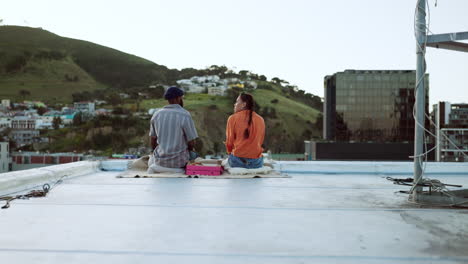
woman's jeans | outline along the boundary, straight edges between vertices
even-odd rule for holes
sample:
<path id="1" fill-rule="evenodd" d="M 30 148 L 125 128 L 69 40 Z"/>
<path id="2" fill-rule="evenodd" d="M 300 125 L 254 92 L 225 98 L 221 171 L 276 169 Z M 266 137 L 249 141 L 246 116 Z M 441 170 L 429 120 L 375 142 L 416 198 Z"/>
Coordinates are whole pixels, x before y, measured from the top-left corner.
<path id="1" fill-rule="evenodd" d="M 193 151 L 189 151 L 189 161 L 192 161 L 199 157 L 198 153 L 197 153 Z"/>
<path id="2" fill-rule="evenodd" d="M 243 158 L 235 156 L 231 154 L 230 153 L 228 160 L 230 167 L 238 167 L 250 169 L 257 168 L 261 168 L 263 165 L 263 156 L 262 156 L 259 158 L 255 159 Z"/>

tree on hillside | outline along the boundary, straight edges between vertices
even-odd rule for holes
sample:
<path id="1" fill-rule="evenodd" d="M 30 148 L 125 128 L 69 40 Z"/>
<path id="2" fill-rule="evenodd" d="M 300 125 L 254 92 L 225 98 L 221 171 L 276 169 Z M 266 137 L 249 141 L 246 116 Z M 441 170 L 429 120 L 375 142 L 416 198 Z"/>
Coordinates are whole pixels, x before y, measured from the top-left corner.
<path id="1" fill-rule="evenodd" d="M 148 93 L 151 99 L 158 99 L 163 98 L 163 97 L 165 90 L 163 86 L 158 85 L 156 88 L 154 88 L 148 89 Z"/>
<path id="2" fill-rule="evenodd" d="M 22 55 L 17 55 L 10 59 L 5 66 L 5 69 L 7 73 L 12 73 L 20 71 L 27 63 L 28 58 Z"/>
<path id="3" fill-rule="evenodd" d="M 240 74 L 241 78 L 247 78 L 250 72 L 247 70 L 242 70 L 240 71 L 239 72 L 239 76 Z"/>
<path id="4" fill-rule="evenodd" d="M 276 84 L 281 85 L 281 83 L 284 81 L 280 79 L 281 78 L 275 77 L 270 80 Z"/>
<path id="5" fill-rule="evenodd" d="M 60 117 L 56 116 L 53 118 L 52 125 L 55 130 L 58 130 L 59 129 L 61 124 L 62 124 L 62 119 Z"/>
<path id="6" fill-rule="evenodd" d="M 21 96 L 23 100 L 27 97 L 25 96 L 30 96 L 31 94 L 31 92 L 29 90 L 23 89 L 19 91 L 19 95 Z"/>
<path id="7" fill-rule="evenodd" d="M 73 120 L 73 126 L 77 127 L 81 125 L 83 123 L 82 112 L 78 112 L 78 113 L 74 115 Z"/>
<path id="8" fill-rule="evenodd" d="M 208 74 L 213 75 L 217 75 L 223 78 L 225 74 L 228 70 L 228 69 L 225 65 L 219 66 L 215 65 L 211 65 L 208 69 L 207 67 Z"/>
<path id="9" fill-rule="evenodd" d="M 109 95 L 107 99 L 107 100 L 110 104 L 114 106 L 119 105 L 122 103 L 122 100 L 119 94 L 115 93 L 114 93 L 110 95 Z"/>
<path id="10" fill-rule="evenodd" d="M 33 107 L 36 108 L 37 112 L 37 114 L 42 116 L 43 114 L 47 112 L 47 108 L 40 106 L 42 107 Z"/>
<path id="11" fill-rule="evenodd" d="M 73 102 L 90 101 L 94 99 L 93 94 L 92 94 L 88 91 L 83 91 L 85 92 L 80 92 L 74 93 L 72 94 L 72 98 Z"/>

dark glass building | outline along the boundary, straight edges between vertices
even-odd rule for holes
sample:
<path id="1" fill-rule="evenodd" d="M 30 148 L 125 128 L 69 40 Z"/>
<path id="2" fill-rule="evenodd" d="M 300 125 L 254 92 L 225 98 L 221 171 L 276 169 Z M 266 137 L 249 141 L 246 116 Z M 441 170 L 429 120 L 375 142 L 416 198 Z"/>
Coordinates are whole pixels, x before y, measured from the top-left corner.
<path id="1" fill-rule="evenodd" d="M 415 123 L 413 115 L 413 107 L 415 100 L 414 94 L 416 73 L 412 70 L 347 70 L 325 77 L 324 82 L 325 91 L 324 106 L 324 118 L 323 135 L 325 140 L 343 142 L 410 142 L 414 140 L 414 131 Z M 428 94 L 429 90 L 428 79 L 428 73 L 425 77 L 425 109 L 428 114 Z M 430 124 L 426 121 L 426 127 Z"/>
<path id="2" fill-rule="evenodd" d="M 450 122 L 449 124 L 454 127 L 459 127 L 468 128 L 468 104 L 451 104 L 451 110 L 449 116 Z"/>

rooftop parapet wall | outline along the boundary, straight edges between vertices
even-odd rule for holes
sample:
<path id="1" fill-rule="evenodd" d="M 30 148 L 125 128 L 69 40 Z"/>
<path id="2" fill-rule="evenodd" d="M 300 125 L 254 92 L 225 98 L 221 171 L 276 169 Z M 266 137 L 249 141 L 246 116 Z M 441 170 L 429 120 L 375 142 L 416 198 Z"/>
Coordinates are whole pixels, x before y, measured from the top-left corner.
<path id="1" fill-rule="evenodd" d="M 371 161 L 294 161 L 282 162 L 280 161 L 275 164 L 275 168 L 284 172 L 289 173 L 315 175 L 360 175 L 385 176 L 391 176 L 393 175 L 405 177 L 411 177 L 414 172 L 414 167 L 412 162 L 393 162 Z M 437 176 L 455 176 L 468 177 L 468 163 L 434 162 L 427 162 L 425 165 L 424 175 L 431 178 L 437 178 Z M 283 164 L 287 164 L 287 168 L 283 168 Z"/>
<path id="2" fill-rule="evenodd" d="M 0 174 L 0 195 L 4 195 L 27 190 L 34 188 L 42 187 L 46 183 L 52 186 L 56 182 L 61 179 L 69 178 L 93 173 L 99 170 L 100 161 L 82 161 L 72 163 L 57 165 L 40 168 L 19 171 L 4 173 Z"/>

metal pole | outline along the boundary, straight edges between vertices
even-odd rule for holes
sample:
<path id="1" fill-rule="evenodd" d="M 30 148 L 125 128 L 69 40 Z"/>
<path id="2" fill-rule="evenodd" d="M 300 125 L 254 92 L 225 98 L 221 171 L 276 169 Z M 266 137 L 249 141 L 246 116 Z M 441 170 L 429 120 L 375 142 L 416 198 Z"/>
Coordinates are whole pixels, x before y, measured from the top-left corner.
<path id="1" fill-rule="evenodd" d="M 440 101 L 437 105 L 436 113 L 435 117 L 436 125 L 436 161 L 439 162 L 441 161 L 441 157 L 440 138 L 440 115 L 442 111 L 440 109 L 443 104 Z M 445 105 L 444 106 L 445 108 Z"/>
<path id="2" fill-rule="evenodd" d="M 416 97 L 415 108 L 415 127 L 414 150 L 414 183 L 416 184 L 421 180 L 422 174 L 423 150 L 424 131 L 422 126 L 424 126 L 425 98 L 424 76 L 425 72 L 425 65 L 424 57 L 426 34 L 426 0 L 418 0 L 416 15 L 416 39 L 417 59 L 415 97 Z M 421 186 L 415 186 L 413 194 L 417 200 L 417 193 L 423 190 Z"/>

